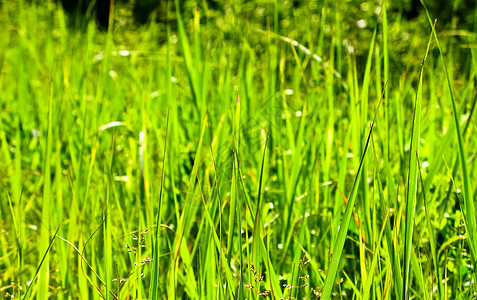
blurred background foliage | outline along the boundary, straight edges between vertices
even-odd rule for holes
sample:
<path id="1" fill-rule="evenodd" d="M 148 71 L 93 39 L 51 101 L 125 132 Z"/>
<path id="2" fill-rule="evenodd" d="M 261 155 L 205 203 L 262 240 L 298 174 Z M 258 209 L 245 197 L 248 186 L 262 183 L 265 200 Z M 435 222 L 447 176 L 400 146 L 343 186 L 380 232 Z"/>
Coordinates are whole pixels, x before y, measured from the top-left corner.
<path id="1" fill-rule="evenodd" d="M 342 1 L 316 0 L 260 0 L 250 1 L 244 0 L 224 1 L 212 0 L 194 1 L 180 0 L 180 9 L 190 33 L 194 31 L 194 13 L 200 14 L 200 21 L 203 25 L 207 24 L 207 29 L 201 32 L 204 50 L 213 51 L 228 43 L 245 36 L 247 40 L 240 43 L 240 47 L 251 47 L 259 54 L 261 49 L 261 42 L 267 37 L 262 33 L 258 33 L 257 29 L 268 31 L 293 39 L 323 57 L 325 62 L 330 55 L 329 50 L 330 43 L 336 44 L 336 57 L 340 57 L 347 51 L 353 51 L 356 55 L 359 69 L 363 68 L 372 34 L 382 21 L 381 8 L 383 1 L 371 1 L 349 0 Z M 420 64 L 422 49 L 430 30 L 423 6 L 419 0 L 386 1 L 390 27 L 389 42 L 392 47 L 392 65 L 394 70 L 405 71 Z M 116 8 L 114 19 L 115 31 L 122 33 L 116 36 L 127 48 L 128 42 L 138 37 L 135 30 L 142 26 L 157 26 L 157 44 L 164 45 L 168 35 L 166 28 L 168 24 L 172 33 L 176 32 L 177 27 L 174 1 L 134 0 L 120 0 L 115 2 Z M 436 0 L 426 2 L 431 18 L 437 20 L 437 29 L 441 35 L 449 36 L 452 40 L 451 44 L 464 48 L 475 47 L 476 30 L 475 25 L 477 3 L 473 1 L 456 1 Z M 78 0 L 72 1 L 64 0 L 60 2 L 70 14 L 70 22 L 75 26 L 84 28 L 87 20 L 96 17 L 96 21 L 104 28 L 108 27 L 109 7 L 109 0 L 85 1 Z M 463 65 L 467 65 L 468 61 L 457 59 Z M 171 39 L 177 43 L 177 36 L 172 35 Z M 274 22 L 275 17 L 278 21 L 278 27 Z"/>

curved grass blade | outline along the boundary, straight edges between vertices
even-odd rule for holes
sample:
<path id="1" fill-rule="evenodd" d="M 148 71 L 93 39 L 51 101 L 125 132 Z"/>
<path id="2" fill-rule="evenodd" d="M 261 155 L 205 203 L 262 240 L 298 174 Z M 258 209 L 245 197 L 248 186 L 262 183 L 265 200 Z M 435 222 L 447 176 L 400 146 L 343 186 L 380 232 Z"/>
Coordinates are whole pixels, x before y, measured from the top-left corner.
<path id="1" fill-rule="evenodd" d="M 32 279 L 31 283 L 24 296 L 23 299 L 27 299 L 27 297 L 33 286 L 33 284 L 38 276 L 38 275 L 40 272 L 41 267 L 42 267 L 49 252 L 50 251 L 54 241 L 57 236 L 58 233 L 63 221 L 61 221 L 49 243 L 48 247 L 45 252 L 38 266 L 33 279 Z"/>
<path id="2" fill-rule="evenodd" d="M 386 213 L 380 233 L 376 244 L 377 245 L 375 253 L 373 253 L 373 256 L 370 268 L 369 268 L 367 276 L 367 279 L 364 285 L 363 297 L 362 299 L 366 300 L 370 298 L 371 286 L 373 282 L 373 273 L 375 272 L 377 261 L 379 257 L 380 248 L 379 246 L 381 243 L 382 238 L 385 231 L 386 225 L 388 224 L 387 221 L 389 214 L 389 209 Z"/>
<path id="3" fill-rule="evenodd" d="M 423 72 L 424 64 L 427 58 L 432 38 L 432 33 L 431 33 L 423 61 L 420 68 L 418 88 L 416 97 L 411 137 L 410 156 L 408 183 L 408 188 L 406 210 L 405 239 L 405 246 L 403 286 L 403 299 L 409 299 L 409 286 L 412 246 L 412 240 L 414 221 L 417 199 L 418 173 L 418 162 L 417 160 L 419 151 L 420 129 L 420 123 L 421 113 Z"/>
<path id="4" fill-rule="evenodd" d="M 259 182 L 257 200 L 256 210 L 255 215 L 252 235 L 253 239 L 252 246 L 252 260 L 256 266 L 260 266 L 261 260 L 260 241 L 262 237 L 261 231 L 262 227 L 262 215 L 261 217 L 262 206 L 261 202 L 262 198 L 262 190 L 263 176 L 265 160 L 266 150 L 266 146 L 268 142 L 268 134 L 267 136 L 263 153 L 261 167 Z"/>
<path id="5" fill-rule="evenodd" d="M 156 227 L 154 240 L 153 259 L 152 271 L 150 287 L 149 299 L 158 299 L 159 295 L 158 294 L 160 284 L 159 277 L 159 259 L 160 255 L 159 232 L 159 228 L 161 223 L 162 203 L 162 199 L 164 180 L 164 175 L 166 156 L 167 142 L 169 123 L 169 111 L 168 113 L 166 127 L 166 132 L 165 137 L 163 159 L 164 157 L 162 169 L 161 184 L 159 198 L 159 206 L 156 218 Z"/>
<path id="6" fill-rule="evenodd" d="M 363 167 L 365 158 L 369 144 L 378 111 L 382 100 L 380 100 L 375 113 L 366 142 L 360 161 L 350 194 L 348 198 L 349 202 L 346 208 L 340 227 L 333 251 L 330 265 L 323 290 L 322 299 L 326 300 L 330 299 L 334 281 L 337 273 L 342 252 L 345 242 L 353 210 L 360 181 L 360 177 Z"/>
<path id="7" fill-rule="evenodd" d="M 471 191 L 469 176 L 467 169 L 467 162 L 463 138 L 461 131 L 459 120 L 460 118 L 456 106 L 454 95 L 446 62 L 435 28 L 435 24 L 433 24 L 426 6 L 423 0 L 421 0 L 421 3 L 425 9 L 428 20 L 432 28 L 432 31 L 442 60 L 452 106 L 455 127 L 458 144 L 459 155 L 462 171 L 464 198 L 464 211 L 465 225 L 468 233 L 470 250 L 473 264 L 477 267 L 477 222 L 476 218 L 472 192 Z"/>
<path id="8" fill-rule="evenodd" d="M 437 255 L 436 244 L 435 234 L 431 219 L 429 215 L 429 210 L 427 205 L 426 194 L 424 190 L 424 182 L 422 176 L 421 164 L 417 156 L 419 171 L 419 176 L 421 184 L 425 214 L 426 223 L 428 227 L 429 241 L 430 245 L 431 255 L 433 266 L 435 270 L 435 273 L 439 295 L 437 296 L 441 296 L 443 292 L 443 288 L 439 268 L 439 263 Z"/>

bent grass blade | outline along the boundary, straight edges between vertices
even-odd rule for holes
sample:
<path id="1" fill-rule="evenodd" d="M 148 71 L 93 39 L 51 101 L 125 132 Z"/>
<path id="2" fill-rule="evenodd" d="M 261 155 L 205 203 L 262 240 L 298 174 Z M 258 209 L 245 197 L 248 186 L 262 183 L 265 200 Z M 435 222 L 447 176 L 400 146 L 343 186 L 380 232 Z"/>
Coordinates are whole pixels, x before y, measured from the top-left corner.
<path id="1" fill-rule="evenodd" d="M 403 295 L 403 299 L 409 299 L 409 285 L 411 269 L 412 237 L 413 233 L 414 219 L 416 211 L 418 176 L 418 162 L 417 160 L 419 152 L 420 134 L 420 125 L 421 113 L 423 72 L 424 64 L 427 58 L 432 38 L 432 32 L 431 34 L 420 70 L 418 88 L 415 104 L 414 115 L 412 129 L 408 182 L 408 187 L 406 211 L 405 242 L 404 270 Z"/>
<path id="2" fill-rule="evenodd" d="M 381 99 L 375 113 L 363 152 L 350 194 L 348 198 L 349 202 L 346 208 L 340 227 L 333 251 L 330 265 L 323 290 L 322 299 L 330 300 L 333 286 L 338 269 L 349 226 L 351 219 L 354 206 L 356 201 L 356 197 L 360 182 L 360 177 L 363 167 L 366 155 L 376 118 L 381 103 Z"/>

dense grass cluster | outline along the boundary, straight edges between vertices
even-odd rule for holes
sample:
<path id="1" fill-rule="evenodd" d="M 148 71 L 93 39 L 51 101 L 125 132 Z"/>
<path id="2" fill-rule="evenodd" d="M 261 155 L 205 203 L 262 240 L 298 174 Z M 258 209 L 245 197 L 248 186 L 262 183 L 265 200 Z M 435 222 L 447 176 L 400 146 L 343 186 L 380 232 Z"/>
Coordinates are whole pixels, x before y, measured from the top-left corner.
<path id="1" fill-rule="evenodd" d="M 134 25 L 129 2 L 113 6 L 109 29 L 98 29 L 92 17 L 89 22 L 72 22 L 55 1 L 0 1 L 0 244 L 0 296 L 28 299 L 261 299 L 477 299 L 477 231 L 475 205 L 476 148 L 475 117 L 477 66 L 477 9 L 471 25 L 475 31 L 462 30 L 457 17 L 442 25 L 421 5 L 419 17 L 407 21 L 395 4 L 385 2 L 295 1 L 176 1 L 161 5 L 161 18 L 152 13 L 151 22 L 144 26 Z"/>

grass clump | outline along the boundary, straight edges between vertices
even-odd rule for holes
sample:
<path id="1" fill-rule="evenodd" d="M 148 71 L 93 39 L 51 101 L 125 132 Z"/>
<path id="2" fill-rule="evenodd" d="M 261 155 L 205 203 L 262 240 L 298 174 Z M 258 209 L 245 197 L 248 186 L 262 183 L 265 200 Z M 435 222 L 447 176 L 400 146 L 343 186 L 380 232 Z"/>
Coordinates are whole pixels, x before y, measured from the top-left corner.
<path id="1" fill-rule="evenodd" d="M 1 2 L 0 8 L 0 90 L 0 182 L 0 292 L 2 296 L 29 299 L 147 299 L 306 299 L 470 299 L 477 298 L 475 188 L 475 129 L 476 35 L 468 28 L 477 28 L 477 14 L 469 18 L 468 4 L 454 4 L 449 22 L 440 23 L 438 6 L 419 6 L 416 17 L 407 16 L 409 6 L 386 2 L 306 1 L 169 1 L 154 8 L 148 23 L 142 26 L 133 21 L 134 1 L 113 3 L 108 29 L 96 25 L 93 17 L 84 23 L 66 14 L 56 1 Z"/>

